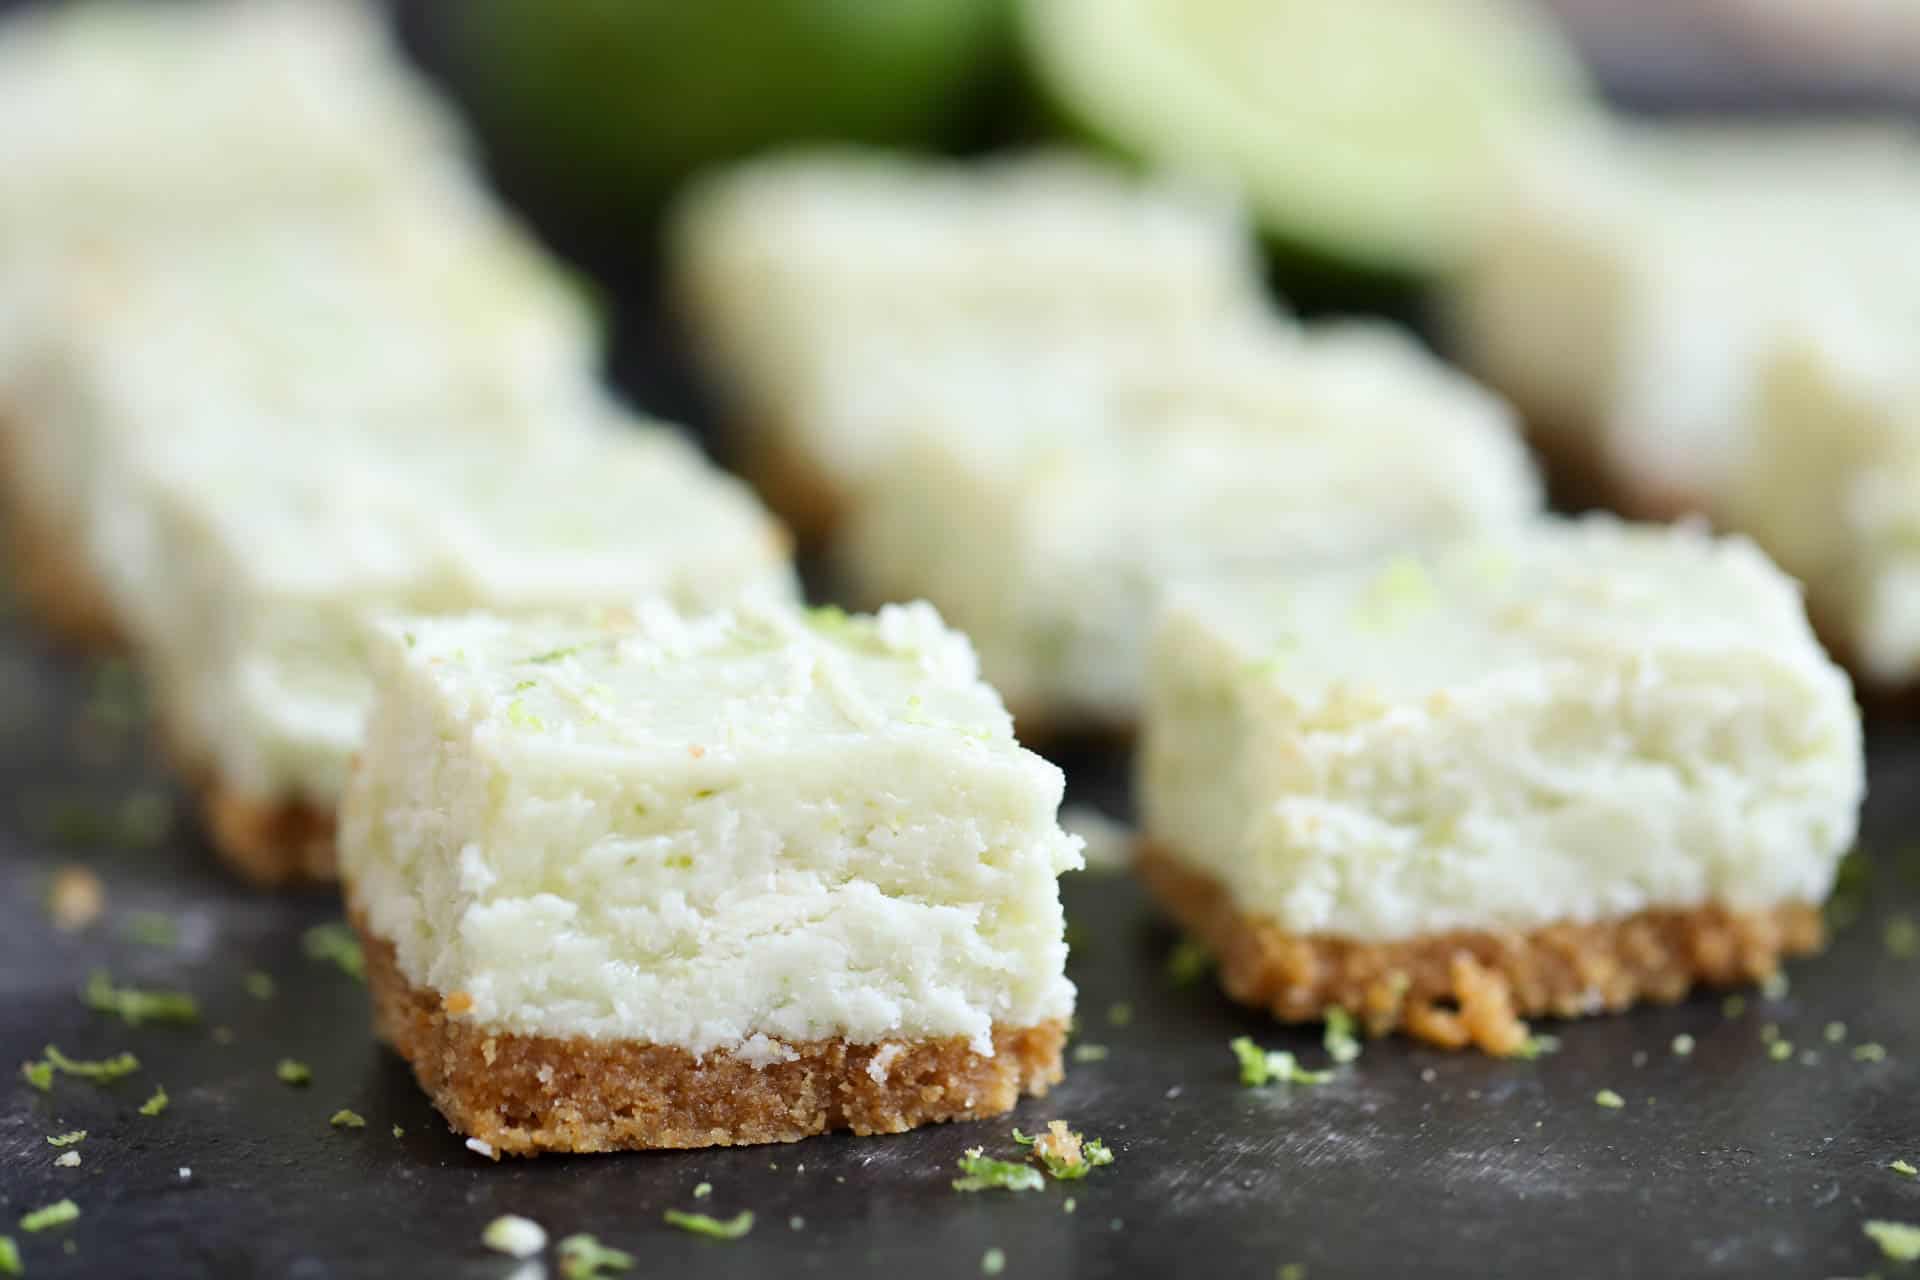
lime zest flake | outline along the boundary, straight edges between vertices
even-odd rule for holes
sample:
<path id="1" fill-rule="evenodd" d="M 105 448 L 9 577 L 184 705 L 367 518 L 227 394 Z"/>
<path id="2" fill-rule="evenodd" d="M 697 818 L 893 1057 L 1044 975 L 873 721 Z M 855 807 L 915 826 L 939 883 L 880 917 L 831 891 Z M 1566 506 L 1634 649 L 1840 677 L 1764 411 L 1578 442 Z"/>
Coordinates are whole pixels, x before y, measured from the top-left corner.
<path id="1" fill-rule="evenodd" d="M 1888 954 L 1899 959 L 1911 959 L 1920 955 L 1920 926 L 1909 915 L 1899 914 L 1890 918 L 1884 928 L 1883 941 Z"/>
<path id="2" fill-rule="evenodd" d="M 1064 1120 L 1049 1121 L 1046 1133 L 1028 1136 L 1016 1128 L 1011 1132 L 1015 1143 L 1032 1148 L 1032 1154 L 1055 1180 L 1077 1180 L 1085 1178 L 1092 1169 L 1113 1163 L 1114 1157 L 1110 1149 L 1100 1140 L 1086 1140 L 1082 1134 L 1071 1130 Z"/>
<path id="3" fill-rule="evenodd" d="M 702 1181 L 693 1188 L 692 1194 L 695 1199 L 704 1199 L 711 1195 L 713 1188 L 710 1182 Z"/>
<path id="4" fill-rule="evenodd" d="M 1728 996 L 1722 1003 L 1722 1012 L 1724 1017 L 1729 1020 L 1737 1019 L 1743 1016 L 1747 1007 L 1746 997 L 1737 994 Z"/>
<path id="5" fill-rule="evenodd" d="M 366 1127 L 366 1121 L 360 1114 L 352 1110 L 343 1108 L 335 1112 L 330 1118 L 329 1123 L 333 1128 L 362 1129 Z"/>
<path id="6" fill-rule="evenodd" d="M 1897 1262 L 1912 1262 L 1920 1259 L 1920 1225 L 1884 1220 L 1870 1220 L 1863 1224 L 1863 1232 L 1877 1244 L 1888 1259 Z"/>
<path id="7" fill-rule="evenodd" d="M 304 1063 L 290 1058 L 282 1058 L 276 1065 L 275 1074 L 280 1081 L 290 1086 L 301 1087 L 311 1083 L 312 1075 L 310 1068 Z"/>
<path id="8" fill-rule="evenodd" d="M 990 1247 L 983 1253 L 980 1265 L 981 1274 L 988 1276 L 998 1276 L 1004 1272 L 1007 1260 L 1004 1250 L 998 1247 Z"/>
<path id="9" fill-rule="evenodd" d="M 87 1130 L 73 1130 L 62 1134 L 49 1136 L 46 1140 L 48 1145 L 58 1148 L 71 1146 L 87 1138 Z"/>
<path id="10" fill-rule="evenodd" d="M 129 916 L 124 928 L 124 936 L 134 944 L 163 949 L 173 949 L 179 945 L 179 927 L 171 917 L 156 911 L 138 911 Z"/>
<path id="11" fill-rule="evenodd" d="M 985 1156 L 981 1146 L 967 1149 L 958 1164 L 964 1176 L 953 1181 L 952 1186 L 956 1191 L 971 1192 L 995 1189 L 1014 1191 L 1038 1190 L 1044 1186 L 1044 1180 L 1039 1170 L 1026 1163 L 1001 1160 Z"/>
<path id="12" fill-rule="evenodd" d="M 1875 1063 L 1884 1062 L 1888 1055 L 1884 1045 L 1877 1042 L 1867 1042 L 1853 1047 L 1852 1056 L 1856 1061 Z"/>
<path id="13" fill-rule="evenodd" d="M 152 1096 L 139 1107 L 139 1115 L 151 1117 L 161 1114 L 169 1105 L 170 1099 L 164 1086 L 156 1086 L 155 1091 Z"/>
<path id="14" fill-rule="evenodd" d="M 729 1219 L 718 1219 L 706 1214 L 667 1209 L 663 1220 L 668 1224 L 697 1235 L 720 1240 L 738 1240 L 750 1232 L 754 1223 L 754 1213 L 746 1209 Z"/>
<path id="15" fill-rule="evenodd" d="M 547 1233 L 537 1222 L 519 1215 L 506 1214 L 494 1218 L 483 1230 L 481 1239 L 484 1246 L 493 1251 L 522 1260 L 538 1255 L 547 1245 Z"/>
<path id="16" fill-rule="evenodd" d="M 584 646 L 578 644 L 558 648 L 528 657 L 521 661 L 529 664 L 548 665 L 561 661 L 580 652 Z"/>
<path id="17" fill-rule="evenodd" d="M 246 992 L 255 999 L 265 1001 L 273 998 L 276 988 L 274 980 L 270 974 L 256 970 L 246 974 L 243 982 Z"/>
<path id="18" fill-rule="evenodd" d="M 1515 1048 L 1509 1057 L 1520 1060 L 1533 1061 L 1558 1052 L 1562 1046 L 1560 1038 L 1551 1034 L 1541 1033 L 1530 1035 Z"/>
<path id="19" fill-rule="evenodd" d="M 1848 1029 L 1845 1023 L 1837 1020 L 1828 1022 L 1823 1031 L 1823 1035 L 1826 1041 L 1831 1044 L 1840 1044 L 1846 1039 Z"/>
<path id="20" fill-rule="evenodd" d="M 583 1232 L 561 1239 L 557 1250 L 561 1275 L 566 1280 L 594 1280 L 611 1272 L 626 1271 L 635 1264 L 632 1255 L 623 1251 L 602 1246 L 594 1236 Z"/>
<path id="21" fill-rule="evenodd" d="M 1134 1014 L 1133 1006 L 1129 1002 L 1119 1001 L 1110 1005 L 1107 1011 L 1107 1020 L 1110 1025 L 1116 1027 L 1125 1027 L 1131 1024 Z"/>
<path id="22" fill-rule="evenodd" d="M 1351 1013 L 1342 1006 L 1332 1006 L 1326 1011 L 1323 1045 L 1333 1063 L 1344 1065 L 1349 1064 L 1361 1057 L 1362 1047 L 1355 1035 L 1355 1021 Z"/>
<path id="23" fill-rule="evenodd" d="M 22 1216 L 19 1221 L 20 1230 L 30 1233 L 35 1233 L 73 1222 L 81 1216 L 80 1209 L 72 1199 L 67 1198 L 31 1211 Z"/>
<path id="24" fill-rule="evenodd" d="M 116 1015 L 129 1025 L 138 1027 L 144 1023 L 194 1024 L 199 1020 L 199 1008 L 193 996 L 181 992 L 144 990 L 130 987 L 116 988 L 106 970 L 96 970 L 91 974 L 81 996 L 90 1009 Z"/>
<path id="25" fill-rule="evenodd" d="M 365 982 L 365 962 L 363 949 L 357 937 L 349 926 L 340 922 L 332 922 L 311 927 L 302 936 L 303 949 L 309 958 L 332 963 L 349 976 Z"/>
<path id="26" fill-rule="evenodd" d="M 1890 1170 L 1902 1176 L 1909 1178 L 1920 1177 L 1920 1169 L 1910 1162 L 1904 1159 L 1896 1159 L 1887 1166 Z"/>
<path id="27" fill-rule="evenodd" d="M 1240 1081 L 1243 1086 L 1251 1088 L 1261 1087 L 1275 1081 L 1286 1084 L 1317 1085 L 1333 1079 L 1333 1072 L 1308 1070 L 1300 1067 L 1293 1053 L 1282 1051 L 1266 1051 L 1259 1048 L 1249 1037 L 1243 1036 L 1231 1040 L 1228 1046 L 1239 1063 Z"/>
<path id="28" fill-rule="evenodd" d="M 0 1235 L 0 1275 L 21 1276 L 25 1274 L 17 1242 L 10 1236 Z"/>
<path id="29" fill-rule="evenodd" d="M 1690 1057 L 1695 1050 L 1697 1042 L 1691 1034 L 1682 1033 L 1675 1036 L 1671 1043 L 1671 1050 L 1674 1056 L 1681 1057 Z"/>
<path id="30" fill-rule="evenodd" d="M 1191 939 L 1183 939 L 1173 947 L 1168 956 L 1167 969 L 1170 979 L 1178 986 L 1192 985 L 1210 971 L 1214 963 L 1211 953 L 1201 944 Z"/>
<path id="31" fill-rule="evenodd" d="M 46 1062 L 52 1069 L 98 1083 L 111 1083 L 140 1070 L 139 1060 L 130 1052 L 123 1052 L 104 1060 L 80 1060 L 69 1058 L 56 1047 L 50 1044 L 44 1050 Z"/>
<path id="32" fill-rule="evenodd" d="M 43 1060 L 22 1063 L 21 1070 L 23 1079 L 32 1087 L 42 1092 L 50 1092 L 52 1088 L 54 1069 L 52 1063 Z"/>
<path id="33" fill-rule="evenodd" d="M 1775 1062 L 1783 1062 L 1793 1057 L 1794 1047 L 1791 1041 L 1776 1039 L 1768 1044 L 1768 1053 L 1771 1060 Z"/>
<path id="34" fill-rule="evenodd" d="M 1595 1104 L 1608 1109 L 1620 1109 L 1625 1107 L 1626 1103 L 1624 1098 L 1615 1090 L 1608 1088 L 1603 1088 L 1596 1093 L 1594 1097 Z"/>
<path id="35" fill-rule="evenodd" d="M 1072 1061 L 1078 1064 L 1092 1063 L 1106 1060 L 1109 1056 L 1109 1049 L 1106 1045 L 1091 1043 L 1081 1043 L 1074 1046 L 1071 1052 Z"/>

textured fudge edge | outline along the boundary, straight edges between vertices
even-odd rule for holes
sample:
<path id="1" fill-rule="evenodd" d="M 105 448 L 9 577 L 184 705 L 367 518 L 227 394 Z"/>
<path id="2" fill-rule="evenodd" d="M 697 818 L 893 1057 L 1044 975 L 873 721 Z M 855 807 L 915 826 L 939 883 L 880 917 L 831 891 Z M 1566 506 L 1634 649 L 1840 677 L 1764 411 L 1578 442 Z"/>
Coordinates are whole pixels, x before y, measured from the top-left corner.
<path id="1" fill-rule="evenodd" d="M 505 1155 L 783 1143 L 839 1129 L 862 1135 L 903 1132 L 928 1123 L 985 1118 L 1006 1113 L 1025 1095 L 1042 1096 L 1063 1077 L 1064 1019 L 1021 1028 L 994 1027 L 994 1057 L 973 1053 L 964 1037 L 853 1044 L 837 1039 L 788 1044 L 796 1058 L 762 1067 L 725 1050 L 696 1055 L 680 1047 L 639 1042 L 518 1035 L 469 1024 L 448 1010 L 459 997 L 415 986 L 399 971 L 393 945 L 370 931 L 359 911 L 349 913 L 363 943 L 376 1035 L 406 1059 L 423 1090 L 455 1130 Z"/>
<path id="2" fill-rule="evenodd" d="M 12 464 L 18 448 L 19 419 L 0 406 L 0 536 L 4 536 L 13 587 L 31 615 L 45 628 L 73 647 L 108 652 L 124 649 L 124 633 L 105 591 L 72 537 L 43 518 L 43 498 L 23 488 L 20 468 Z"/>
<path id="3" fill-rule="evenodd" d="M 1528 1037 L 1524 1016 L 1573 1017 L 1624 1010 L 1640 1002 L 1677 1003 L 1696 985 L 1731 986 L 1762 981 L 1776 972 L 1783 958 L 1819 951 L 1825 935 L 1819 907 L 1796 901 L 1754 911 L 1734 911 L 1717 906 L 1642 911 L 1623 918 L 1586 924 L 1560 923 L 1525 932 L 1453 932 L 1382 943 L 1288 932 L 1268 918 L 1241 913 L 1222 884 L 1155 842 L 1143 841 L 1135 866 L 1158 903 L 1216 957 L 1222 987 L 1231 998 L 1287 1021 L 1318 1021 L 1334 1006 L 1348 1010 L 1374 1035 L 1399 1030 L 1444 1048 L 1476 1047 L 1501 1056 L 1520 1051 Z"/>

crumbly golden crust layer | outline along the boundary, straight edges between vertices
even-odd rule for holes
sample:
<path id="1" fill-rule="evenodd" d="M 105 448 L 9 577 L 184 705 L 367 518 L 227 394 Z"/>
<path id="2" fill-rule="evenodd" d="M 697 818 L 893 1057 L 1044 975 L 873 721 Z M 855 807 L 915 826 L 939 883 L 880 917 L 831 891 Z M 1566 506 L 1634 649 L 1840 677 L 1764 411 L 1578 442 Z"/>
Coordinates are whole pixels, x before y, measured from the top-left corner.
<path id="1" fill-rule="evenodd" d="M 338 879 L 335 814 L 300 800 L 265 802 L 237 794 L 213 780 L 200 788 L 202 813 L 214 848 L 225 862 L 257 887 L 272 888 L 304 883 L 331 882 Z"/>
<path id="2" fill-rule="evenodd" d="M 1447 1048 L 1478 1047 L 1495 1054 L 1515 1053 L 1527 1039 L 1526 1015 L 1569 1017 L 1624 1010 L 1637 1002 L 1678 1002 L 1697 984 L 1724 986 L 1760 981 L 1776 972 L 1782 958 L 1816 951 L 1824 941 L 1820 911 L 1811 904 L 1793 902 L 1758 911 L 1738 912 L 1715 906 L 1641 912 L 1622 919 L 1588 924 L 1562 923 L 1527 932 L 1457 932 L 1388 943 L 1367 943 L 1334 936 L 1290 934 L 1269 920 L 1241 913 L 1220 883 L 1147 840 L 1142 842 L 1136 866 L 1153 893 L 1179 922 L 1214 953 L 1226 994 L 1289 1021 L 1319 1020 L 1333 1006 L 1351 1011 L 1374 1035 L 1398 1029 Z"/>
<path id="3" fill-rule="evenodd" d="M 800 546 L 814 548 L 824 545 L 843 514 L 843 495 L 816 461 L 794 445 L 782 424 L 741 422 L 730 434 L 742 470 L 757 493 L 780 518 Z"/>
<path id="4" fill-rule="evenodd" d="M 11 462 L 17 448 L 7 414 L 0 410 L 0 530 L 15 592 L 41 625 L 71 645 L 91 650 L 114 651 L 122 648 L 125 639 L 106 594 L 73 543 L 73 539 L 45 518 L 34 495 L 21 490 L 20 469 Z"/>
<path id="5" fill-rule="evenodd" d="M 964 1039 L 908 1040 L 872 1046 L 829 1040 L 789 1044 L 796 1059 L 760 1067 L 728 1051 L 697 1056 L 676 1046 L 509 1034 L 470 1024 L 459 1016 L 463 995 L 415 987 L 398 970 L 393 945 L 371 933 L 356 913 L 353 920 L 363 942 L 377 1034 L 405 1058 L 436 1107 L 458 1131 L 507 1155 L 720 1146 L 792 1141 L 837 1129 L 861 1134 L 896 1133 L 929 1123 L 990 1117 L 1010 1110 L 1023 1095 L 1043 1096 L 1062 1076 L 1063 1021 L 994 1030 L 994 1057 L 972 1053 Z"/>

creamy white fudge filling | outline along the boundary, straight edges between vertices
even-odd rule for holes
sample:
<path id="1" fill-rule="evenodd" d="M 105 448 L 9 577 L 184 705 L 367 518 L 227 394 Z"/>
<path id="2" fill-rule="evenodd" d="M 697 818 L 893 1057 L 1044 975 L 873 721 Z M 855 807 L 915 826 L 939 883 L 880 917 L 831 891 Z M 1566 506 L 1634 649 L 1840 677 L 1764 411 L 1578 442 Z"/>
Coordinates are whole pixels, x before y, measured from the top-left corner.
<path id="1" fill-rule="evenodd" d="M 258 220 L 226 229 L 215 239 L 99 245 L 86 254 L 47 255 L 11 277 L 0 296 L 0 411 L 6 414 L 14 486 L 84 546 L 89 523 L 139 510 L 120 493 L 130 458 L 143 450 L 165 451 L 185 431 L 224 431 L 244 453 L 275 437 L 288 446 L 338 433 L 543 435 L 575 427 L 600 403 L 598 322 L 578 290 L 482 196 L 464 184 L 428 187 L 346 209 Z"/>
<path id="2" fill-rule="evenodd" d="M 1822 900 L 1854 835 L 1864 784 L 1860 717 L 1847 678 L 1818 648 L 1794 585 L 1745 540 L 1715 540 L 1696 527 L 1632 526 L 1601 518 L 1551 523 L 1379 564 L 1273 581 L 1225 581 L 1191 589 L 1167 609 L 1155 641 L 1138 778 L 1146 837 L 1225 885 L 1239 909 L 1291 931 L 1384 943 L 1454 930 L 1521 930 L 1713 904 L 1743 910 Z"/>
<path id="3" fill-rule="evenodd" d="M 1061 771 L 1018 746 L 997 695 L 980 681 L 969 645 L 923 603 L 860 618 L 758 602 L 708 616 L 683 615 L 654 600 L 602 624 L 516 623 L 488 617 L 398 621 L 385 628 L 374 655 L 381 695 L 343 812 L 341 851 L 349 899 L 415 986 L 469 996 L 477 1024 L 523 1034 L 626 1040 L 741 1053 L 765 1065 L 793 1055 L 782 1042 L 960 1037 L 991 1055 L 993 1028 L 1033 1026 L 1072 1013 L 1057 876 L 1080 865 L 1079 841 L 1058 827 Z"/>
<path id="4" fill-rule="evenodd" d="M 163 223 L 185 230 L 209 217 L 223 220 L 298 204 L 351 202 L 457 162 L 465 141 L 451 115 L 390 45 L 379 8 L 353 0 L 209 0 L 203 3 L 155 4 L 139 0 L 95 0 L 20 10 L 0 24 L 0 263 L 45 247 L 51 241 L 96 234 L 131 235 Z"/>
<path id="5" fill-rule="evenodd" d="M 188 433 L 142 458 L 121 520 L 100 525 L 114 540 L 99 549 L 110 593 L 154 679 L 164 717 L 183 747 L 233 792 L 264 804 L 297 799 L 329 809 L 340 793 L 373 691 L 364 665 L 363 630 L 371 613 L 392 609 L 436 613 L 478 608 L 530 612 L 578 609 L 660 592 L 688 606 L 714 606 L 754 589 L 794 592 L 785 537 L 741 484 L 709 468 L 691 447 L 666 428 L 599 425 L 529 443 L 467 435 L 332 437 L 291 449 L 242 443 L 225 432 Z"/>
<path id="6" fill-rule="evenodd" d="M 1007 364 L 999 380 L 927 386 L 914 414 L 897 422 L 904 445 L 860 488 L 836 555 L 854 593 L 866 602 L 927 596 L 973 638 L 988 677 L 1019 712 L 1051 725 L 1130 724 L 1139 710 L 1145 646 L 1154 607 L 1170 583 L 1235 567 L 1276 572 L 1519 522 L 1541 506 L 1538 480 L 1504 406 L 1388 328 L 1344 324 L 1298 333 L 1218 331 L 1215 343 L 1194 342 L 1183 359 Z"/>
<path id="7" fill-rule="evenodd" d="M 1893 301 L 1920 291 L 1920 273 L 1905 247 L 1920 211 L 1920 152 L 1911 129 L 1867 124 L 1816 126 L 1700 126 L 1638 129 L 1582 139 L 1520 160 L 1498 225 L 1455 284 L 1450 307 L 1455 342 L 1469 366 L 1513 397 L 1540 428 L 1579 440 L 1610 481 L 1653 509 L 1703 508 L 1717 499 L 1744 444 L 1751 400 L 1765 351 L 1813 292 L 1835 284 Z"/>
<path id="8" fill-rule="evenodd" d="M 720 376 L 761 430 L 787 431 L 790 398 L 848 346 L 879 337 L 933 351 L 944 340 L 989 331 L 1046 335 L 1066 330 L 1170 334 L 1190 325 L 1260 310 L 1259 268 L 1250 233 L 1234 207 L 1167 183 L 1140 180 L 1060 152 L 965 166 L 845 149 L 789 153 L 749 163 L 701 185 L 679 210 L 674 241 L 677 285 Z M 803 429 L 793 446 L 810 454 L 821 444 Z"/>
<path id="9" fill-rule="evenodd" d="M 1920 292 L 1916 292 L 1906 324 L 1888 324 L 1862 313 L 1850 298 L 1839 310 L 1805 314 L 1799 335 L 1783 343 L 1769 365 L 1755 417 L 1752 440 L 1715 515 L 1753 537 L 1805 584 L 1813 611 L 1859 673 L 1876 684 L 1898 687 L 1920 677 Z"/>

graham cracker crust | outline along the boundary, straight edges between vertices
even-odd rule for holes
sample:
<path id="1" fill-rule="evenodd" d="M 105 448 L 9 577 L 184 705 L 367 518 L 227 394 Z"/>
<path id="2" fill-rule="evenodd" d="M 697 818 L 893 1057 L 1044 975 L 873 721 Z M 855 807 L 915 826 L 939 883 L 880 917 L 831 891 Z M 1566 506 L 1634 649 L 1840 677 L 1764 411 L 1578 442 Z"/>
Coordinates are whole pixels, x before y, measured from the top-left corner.
<path id="1" fill-rule="evenodd" d="M 459 998 L 412 985 L 398 970 L 393 945 L 370 932 L 358 911 L 351 914 L 364 949 L 376 1033 L 403 1057 L 434 1104 L 458 1132 L 486 1143 L 498 1155 L 786 1143 L 838 1129 L 861 1135 L 903 1132 L 923 1124 L 1003 1115 L 1025 1095 L 1042 1096 L 1063 1077 L 1064 1020 L 994 1031 L 994 1057 L 975 1054 L 961 1037 L 869 1045 L 827 1040 L 787 1044 L 798 1058 L 761 1067 L 725 1050 L 697 1056 L 679 1047 L 638 1042 L 517 1035 L 471 1025 L 449 1010 Z"/>
<path id="2" fill-rule="evenodd" d="M 338 879 L 335 814 L 301 800 L 265 802 L 237 794 L 213 780 L 200 787 L 202 815 L 213 845 L 223 861 L 258 888 L 276 888 L 305 883 L 328 883 Z"/>
<path id="3" fill-rule="evenodd" d="M 4 412 L 0 412 L 0 530 L 16 593 L 40 625 L 74 647 L 111 653 L 124 647 L 124 636 L 106 593 L 67 532 L 59 528 L 42 507 L 37 496 L 22 489 L 17 468 L 11 464 L 15 429 Z"/>
<path id="4" fill-rule="evenodd" d="M 1519 1051 L 1528 1036 L 1523 1017 L 1541 1015 L 1567 1018 L 1626 1009 L 1638 1002 L 1677 1003 L 1696 985 L 1728 986 L 1761 981 L 1775 973 L 1784 957 L 1818 951 L 1825 937 L 1819 908 L 1795 901 L 1748 913 L 1717 907 L 1644 911 L 1617 920 L 1588 924 L 1560 923 L 1527 932 L 1455 932 L 1390 943 L 1366 943 L 1334 935 L 1292 935 L 1267 919 L 1240 913 L 1219 881 L 1178 861 L 1164 848 L 1143 840 L 1136 862 L 1139 873 L 1170 914 L 1214 954 L 1226 994 L 1287 1021 L 1318 1021 L 1334 1006 L 1347 1010 L 1373 1035 L 1398 1029 L 1445 1048 L 1477 1047 L 1502 1056 Z"/>

